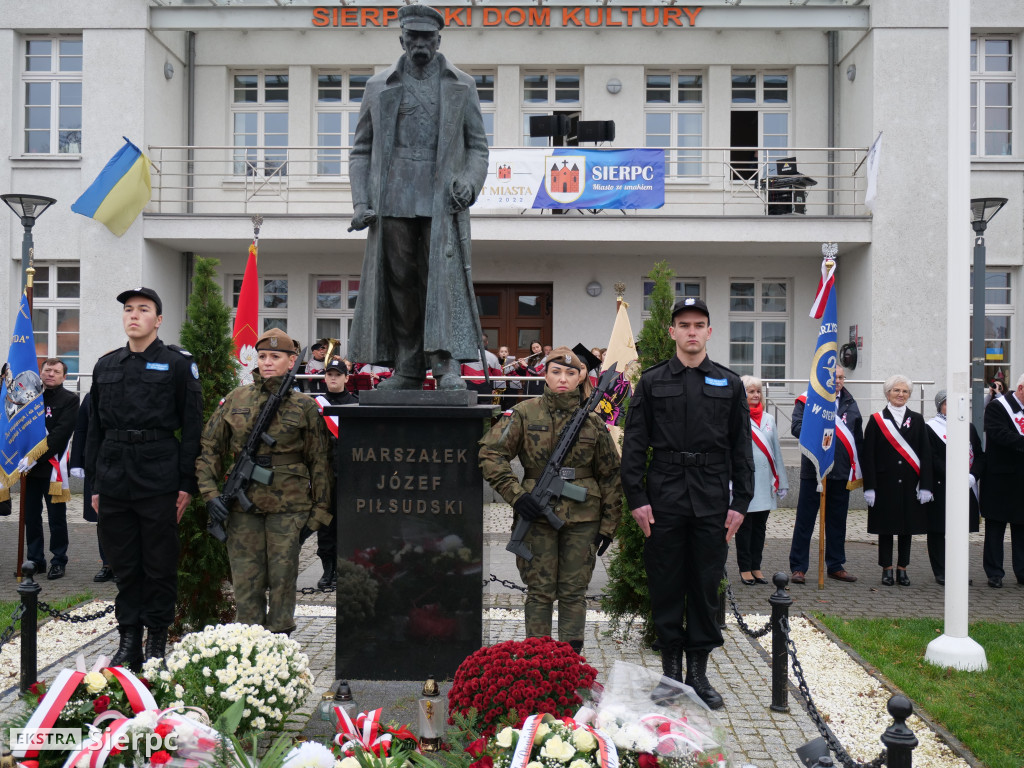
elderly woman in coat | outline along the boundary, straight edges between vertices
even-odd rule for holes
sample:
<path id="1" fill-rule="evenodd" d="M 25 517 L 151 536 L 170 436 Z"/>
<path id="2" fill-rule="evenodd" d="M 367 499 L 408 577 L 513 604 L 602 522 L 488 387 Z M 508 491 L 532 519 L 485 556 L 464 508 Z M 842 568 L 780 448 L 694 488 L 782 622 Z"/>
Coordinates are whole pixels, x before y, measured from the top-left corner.
<path id="1" fill-rule="evenodd" d="M 863 457 L 864 495 L 868 506 L 868 532 L 878 535 L 878 563 L 882 570 L 881 584 L 909 586 L 910 580 L 907 572 L 913 535 L 927 533 L 928 527 L 926 504 L 933 500 L 933 468 L 931 448 L 927 432 L 928 428 L 922 415 L 906 407 L 914 385 L 908 377 L 897 374 L 887 378 L 882 388 L 888 404 L 869 419 L 865 428 Z M 899 537 L 895 579 L 893 571 L 893 536 Z"/>
<path id="2" fill-rule="evenodd" d="M 742 582 L 746 585 L 768 584 L 761 570 L 761 563 L 769 514 L 785 496 L 788 490 L 788 482 L 781 452 L 776 423 L 773 417 L 764 411 L 762 382 L 760 378 L 748 375 L 742 377 L 750 410 L 751 433 L 753 442 L 754 476 L 754 493 L 743 522 L 736 534 L 736 554 Z"/>

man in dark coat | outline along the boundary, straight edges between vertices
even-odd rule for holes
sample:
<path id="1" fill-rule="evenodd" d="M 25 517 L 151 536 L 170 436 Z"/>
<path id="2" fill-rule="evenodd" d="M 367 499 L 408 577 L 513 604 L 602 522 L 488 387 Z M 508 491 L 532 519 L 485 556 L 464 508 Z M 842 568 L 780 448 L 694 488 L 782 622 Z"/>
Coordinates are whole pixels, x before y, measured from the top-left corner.
<path id="1" fill-rule="evenodd" d="M 1012 548 L 1012 565 L 1018 584 L 1024 585 L 1024 496 L 1021 492 L 1020 480 L 1024 473 L 1024 376 L 1022 374 L 1014 391 L 992 399 L 985 410 L 984 424 L 987 442 L 985 455 L 986 463 L 984 480 L 982 484 L 981 513 L 985 520 L 983 565 L 990 587 L 1001 588 L 1005 572 L 1003 566 L 1003 545 L 1007 524 L 1010 528 Z"/>
<path id="2" fill-rule="evenodd" d="M 622 486 L 633 517 L 645 535 L 644 557 L 653 615 L 665 676 L 682 682 L 682 652 L 686 653 L 687 669 L 685 681 L 712 710 L 723 706 L 723 700 L 706 676 L 709 651 L 724 644 L 716 616 L 720 600 L 719 588 L 728 553 L 728 542 L 741 525 L 754 491 L 754 469 L 748 407 L 744 385 L 736 373 L 710 360 L 705 349 L 711 330 L 708 306 L 700 299 L 686 298 L 675 302 L 669 332 L 676 345 L 676 355 L 644 371 L 631 400 L 626 422 L 621 465 Z M 648 468 L 648 448 L 654 449 Z"/>
<path id="3" fill-rule="evenodd" d="M 91 478 L 85 472 L 85 455 L 91 406 L 91 393 L 87 392 L 83 398 L 79 409 L 72 444 L 69 461 L 69 475 L 82 479 L 83 483 L 83 498 L 87 501 L 83 505 L 83 517 L 87 522 L 98 523 L 99 517 L 89 501 L 92 495 L 91 484 Z M 97 544 L 102 567 L 93 577 L 93 581 L 99 583 L 110 581 L 114 579 L 113 569 L 108 564 L 101 544 Z"/>
<path id="4" fill-rule="evenodd" d="M 66 363 L 57 358 L 44 360 L 40 374 L 44 387 L 43 398 L 47 436 L 47 449 L 27 474 L 25 503 L 27 558 L 35 562 L 39 573 L 45 570 L 45 555 L 42 511 L 45 500 L 50 536 L 51 563 L 46 577 L 51 580 L 63 578 L 67 564 L 68 534 L 66 515 L 66 502 L 60 500 L 64 494 L 60 489 L 67 467 L 66 460 L 61 464 L 74 431 L 79 404 L 78 396 L 63 387 L 67 369 Z"/>
<path id="5" fill-rule="evenodd" d="M 470 263 L 470 211 L 486 178 L 488 146 L 474 80 L 437 53 L 445 17 L 423 4 L 410 4 L 399 9 L 403 55 L 392 67 L 370 78 L 366 87 L 350 155 L 354 231 L 369 228 L 357 305 L 350 334 L 350 356 L 355 360 L 394 367 L 394 375 L 379 386 L 388 389 L 419 389 L 430 366 L 439 389 L 464 389 L 459 362 L 479 358 L 479 331 L 475 319 Z"/>

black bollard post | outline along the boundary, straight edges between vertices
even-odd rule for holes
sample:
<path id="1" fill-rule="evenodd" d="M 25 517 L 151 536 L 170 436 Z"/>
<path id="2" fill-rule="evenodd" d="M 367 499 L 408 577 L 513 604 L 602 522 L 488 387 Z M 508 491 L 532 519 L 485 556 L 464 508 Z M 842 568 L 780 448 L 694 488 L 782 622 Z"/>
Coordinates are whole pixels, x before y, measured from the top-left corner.
<path id="1" fill-rule="evenodd" d="M 897 694 L 890 698 L 887 705 L 888 711 L 895 721 L 883 733 L 881 740 L 887 751 L 886 764 L 888 768 L 912 768 L 912 752 L 919 742 L 917 738 L 905 723 L 913 712 L 912 704 L 907 697 Z"/>
<path id="2" fill-rule="evenodd" d="M 773 582 L 777 588 L 775 593 L 769 598 L 771 609 L 772 641 L 772 702 L 769 709 L 776 712 L 788 712 L 788 656 L 786 636 L 782 626 L 782 619 L 788 619 L 789 608 L 793 602 L 786 590 L 789 580 L 788 574 L 778 571 L 773 577 Z"/>
<path id="3" fill-rule="evenodd" d="M 38 622 L 37 617 L 38 595 L 41 589 L 40 585 L 34 581 L 35 565 L 32 561 L 26 561 L 22 566 L 22 574 L 23 578 L 17 589 L 24 609 L 20 622 L 21 654 L 20 689 L 22 693 L 27 692 L 29 688 L 37 679 L 37 632 Z"/>

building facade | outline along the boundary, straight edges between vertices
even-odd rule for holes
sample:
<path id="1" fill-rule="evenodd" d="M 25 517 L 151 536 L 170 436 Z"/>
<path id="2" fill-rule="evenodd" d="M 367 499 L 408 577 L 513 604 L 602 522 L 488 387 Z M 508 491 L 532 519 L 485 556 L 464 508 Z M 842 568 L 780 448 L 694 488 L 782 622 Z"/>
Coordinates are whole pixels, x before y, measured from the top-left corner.
<path id="1" fill-rule="evenodd" d="M 806 316 L 818 280 L 822 242 L 838 243 L 839 339 L 857 338 L 862 344 L 855 379 L 879 379 L 897 371 L 944 386 L 946 323 L 970 320 L 946 318 L 947 41 L 946 0 L 715 0 L 705 5 L 595 3 L 477 1 L 438 6 L 448 17 L 440 52 L 477 79 L 489 142 L 495 148 L 558 145 L 665 148 L 665 206 L 654 210 L 547 211 L 473 208 L 473 277 L 490 343 L 525 350 L 532 341 L 605 346 L 614 320 L 614 284 L 623 282 L 634 331 L 644 321 L 647 271 L 660 260 L 675 270 L 677 295 L 700 295 L 712 310 L 711 356 L 741 372 L 805 381 L 818 325 Z M 366 79 L 400 56 L 396 4 L 371 0 L 347 0 L 331 5 L 289 0 L 11 0 L 0 5 L 0 98 L 9 119 L 0 122 L 0 191 L 39 194 L 58 199 L 33 229 L 37 280 L 34 320 L 40 354 L 61 355 L 86 374 L 100 354 L 124 343 L 115 294 L 140 283 L 158 288 L 164 301 L 163 338 L 174 342 L 184 316 L 193 257 L 217 257 L 225 299 L 237 297 L 255 214 L 263 216 L 259 252 L 263 327 L 278 326 L 305 342 L 324 335 L 346 340 L 358 290 L 365 234 L 346 232 L 352 210 L 346 159 Z M 1019 375 L 1024 199 L 1018 52 L 1024 23 L 1024 5 L 993 0 L 972 0 L 971 194 L 1010 200 L 987 229 L 987 374 Z M 120 239 L 69 208 L 121 144 L 126 135 L 153 160 L 153 201 Z M 14 215 L 0 215 L 0 328 L 8 335 L 19 294 L 22 228 Z M 815 183 L 804 190 L 772 192 L 784 156 Z M 614 120 L 614 142 L 580 143 L 576 121 Z M 568 136 L 530 137 L 530 116 L 564 114 Z M 865 208 L 867 149 L 882 135 L 873 210 Z M 963 257 L 972 256 L 965 211 Z M 877 401 L 881 392 L 854 390 L 859 398 Z"/>

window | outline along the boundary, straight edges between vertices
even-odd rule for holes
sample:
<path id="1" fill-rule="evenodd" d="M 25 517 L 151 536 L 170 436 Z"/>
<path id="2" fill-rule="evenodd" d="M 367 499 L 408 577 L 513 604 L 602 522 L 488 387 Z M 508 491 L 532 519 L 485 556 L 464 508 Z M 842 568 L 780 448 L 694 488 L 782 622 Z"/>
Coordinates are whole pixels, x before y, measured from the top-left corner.
<path id="1" fill-rule="evenodd" d="M 523 75 L 522 82 L 523 102 L 523 146 L 531 147 L 545 147 L 549 145 L 549 137 L 530 137 L 530 117 L 562 113 L 570 118 L 570 133 L 574 138 L 580 113 L 581 97 L 581 77 L 579 71 L 563 70 L 540 71 L 536 70 L 526 70 Z M 552 143 L 557 146 L 565 145 L 564 137 L 555 137 Z"/>
<path id="2" fill-rule="evenodd" d="M 262 321 L 262 331 L 266 331 L 272 328 L 279 328 L 287 333 L 288 285 L 287 277 L 264 277 L 260 279 L 261 289 L 261 300 L 259 310 L 259 315 Z M 244 275 L 233 275 L 232 280 L 232 326 L 237 308 Z"/>
<path id="3" fill-rule="evenodd" d="M 985 283 L 985 378 L 987 382 L 997 377 L 1002 378 L 1010 391 L 1017 382 L 1012 377 L 1012 359 L 1011 355 L 1014 308 L 1012 288 L 1012 273 L 1004 268 L 986 270 Z M 973 291 L 973 269 L 970 280 Z"/>
<path id="4" fill-rule="evenodd" d="M 52 36 L 43 38 L 34 37 L 26 40 L 22 79 L 25 101 L 24 124 L 24 152 L 32 154 L 80 154 L 82 138 L 82 38 L 78 36 Z"/>
<path id="5" fill-rule="evenodd" d="M 234 171 L 235 175 L 258 176 L 285 175 L 287 171 L 286 160 L 288 140 L 288 75 L 283 73 L 236 73 L 233 78 L 233 100 L 231 108 L 235 151 L 234 156 Z"/>
<path id="6" fill-rule="evenodd" d="M 317 127 L 317 176 L 341 176 L 344 168 L 347 172 L 347 152 L 343 153 L 342 148 L 352 147 L 360 107 L 367 82 L 372 73 L 368 71 L 353 72 L 320 72 L 317 77 L 316 123 Z"/>
<path id="7" fill-rule="evenodd" d="M 1013 114 L 1013 93 L 1015 89 L 1015 68 L 1012 39 L 980 37 L 971 39 L 971 131 L 970 138 L 972 155 L 987 156 L 1003 156 L 1012 155 Z"/>
<path id="8" fill-rule="evenodd" d="M 752 374 L 764 379 L 780 379 L 786 377 L 787 360 L 786 356 L 789 322 L 788 281 L 773 279 L 734 279 L 730 284 L 729 309 L 729 366 L 740 375 Z"/>
<path id="9" fill-rule="evenodd" d="M 690 278 L 680 278 L 674 280 L 674 294 L 673 303 L 684 298 L 704 298 L 704 279 Z M 642 318 L 646 321 L 650 316 L 652 295 L 654 287 L 654 280 L 643 279 L 643 295 Z"/>
<path id="10" fill-rule="evenodd" d="M 646 147 L 664 147 L 666 151 L 666 175 L 670 177 L 690 178 L 703 176 L 703 155 L 699 148 L 703 143 L 704 108 L 703 91 L 703 75 L 698 73 L 648 72 L 646 78 L 646 104 L 645 115 Z"/>
<path id="11" fill-rule="evenodd" d="M 766 175 L 775 175 L 774 160 L 786 156 L 789 142 L 789 74 L 761 72 L 753 73 L 733 72 L 732 79 L 730 127 L 730 146 L 736 148 L 730 152 L 733 180 L 753 179 L 763 167 Z M 765 148 L 759 152 L 756 147 Z"/>
<path id="12" fill-rule="evenodd" d="M 341 345 L 331 353 L 343 356 L 347 354 L 347 343 L 359 290 L 360 280 L 356 277 L 329 275 L 313 277 L 315 301 L 313 316 L 314 338 L 338 339 Z"/>
<path id="13" fill-rule="evenodd" d="M 80 269 L 77 264 L 56 264 L 42 265 L 35 263 L 35 274 L 32 318 L 38 364 L 49 357 L 58 357 L 67 364 L 69 373 L 79 373 Z"/>
<path id="14" fill-rule="evenodd" d="M 495 100 L 495 75 L 493 71 L 487 72 L 470 72 L 476 82 L 477 91 L 481 109 L 488 147 L 494 146 Z"/>

